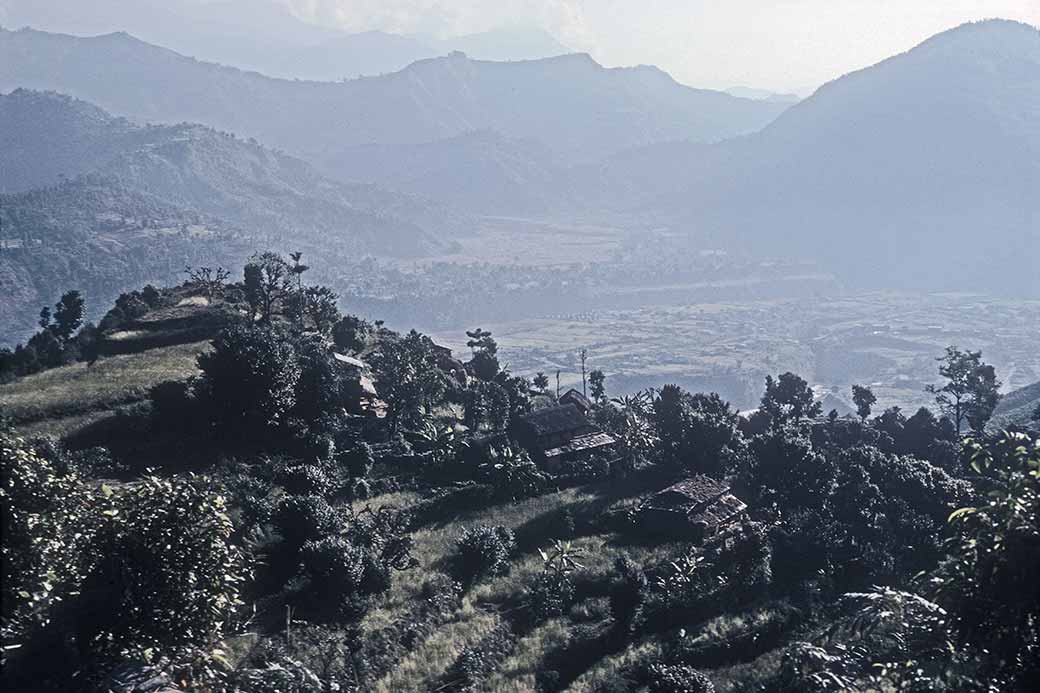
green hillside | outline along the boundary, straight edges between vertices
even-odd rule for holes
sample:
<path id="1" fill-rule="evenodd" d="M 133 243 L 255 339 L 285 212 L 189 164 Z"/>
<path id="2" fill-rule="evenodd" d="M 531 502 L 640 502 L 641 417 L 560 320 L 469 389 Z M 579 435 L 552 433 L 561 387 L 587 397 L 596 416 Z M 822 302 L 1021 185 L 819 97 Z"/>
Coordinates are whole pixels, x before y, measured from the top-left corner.
<path id="1" fill-rule="evenodd" d="M 403 334 L 337 311 L 330 295 L 281 257 L 267 255 L 250 260 L 241 283 L 219 279 L 130 293 L 104 318 L 94 360 L 53 368 L 0 385 L 5 525 L 4 689 L 66 691 L 71 681 L 99 690 L 129 690 L 141 680 L 189 691 L 714 691 L 897 690 L 908 680 L 968 682 L 971 691 L 999 679 L 1009 691 L 1028 691 L 1037 555 L 1028 538 L 1037 513 L 1037 441 L 1026 436 L 961 441 L 951 423 L 924 410 L 908 418 L 895 408 L 872 416 L 825 417 L 808 384 L 792 372 L 769 378 L 758 413 L 742 418 L 720 397 L 672 386 L 610 401 L 610 374 L 590 371 L 588 394 L 552 392 L 547 377 L 528 382 L 501 367 L 492 333 L 472 329 L 465 363 L 418 332 Z M 960 642 L 969 657 L 953 660 L 935 641 L 952 643 L 960 622 L 949 614 L 969 613 L 986 603 L 987 629 Z M 1015 568 L 977 597 L 978 576 L 991 568 L 972 559 L 979 544 Z M 72 638 L 68 658 L 56 663 L 52 650 L 62 638 Z M 59 319 L 44 330 L 73 346 Z M 1008 528 L 1012 544 L 988 531 L 991 522 Z M 895 655 L 909 667 L 878 672 Z"/>
<path id="2" fill-rule="evenodd" d="M 96 321 L 119 294 L 150 283 L 160 285 L 175 283 L 183 274 L 185 266 L 216 265 L 239 266 L 251 252 L 252 244 L 240 228 L 214 217 L 179 207 L 149 194 L 136 191 L 116 180 L 93 173 L 49 188 L 0 196 L 0 225 L 4 229 L 0 247 L 0 286 L 9 298 L 0 303 L 0 343 L 11 344 L 27 337 L 41 306 L 51 304 L 65 287 L 74 286 L 84 293 L 91 307 L 88 318 Z"/>

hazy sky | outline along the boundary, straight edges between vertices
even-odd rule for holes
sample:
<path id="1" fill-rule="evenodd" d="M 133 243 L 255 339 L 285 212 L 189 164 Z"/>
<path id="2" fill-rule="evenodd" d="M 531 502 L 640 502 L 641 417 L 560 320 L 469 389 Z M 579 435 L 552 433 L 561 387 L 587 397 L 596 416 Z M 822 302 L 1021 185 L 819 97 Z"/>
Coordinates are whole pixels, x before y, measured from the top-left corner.
<path id="1" fill-rule="evenodd" d="M 1040 0 L 289 0 L 297 13 L 317 21 L 356 30 L 379 28 L 387 31 L 455 34 L 480 31 L 510 24 L 537 25 L 549 31 L 570 47 L 588 52 L 607 65 L 657 64 L 690 85 L 722 88 L 741 85 L 778 89 L 810 88 L 836 76 L 906 50 L 935 33 L 970 20 L 1004 16 L 1040 26 Z"/>

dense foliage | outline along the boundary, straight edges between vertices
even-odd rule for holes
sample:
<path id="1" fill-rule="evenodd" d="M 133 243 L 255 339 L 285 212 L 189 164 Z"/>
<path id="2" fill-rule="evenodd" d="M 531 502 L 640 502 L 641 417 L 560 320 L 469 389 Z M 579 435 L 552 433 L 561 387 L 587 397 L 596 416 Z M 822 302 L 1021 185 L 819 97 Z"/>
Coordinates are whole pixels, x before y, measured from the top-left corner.
<path id="1" fill-rule="evenodd" d="M 941 362 L 936 411 L 882 409 L 870 388 L 854 386 L 855 415 L 823 414 L 809 383 L 791 372 L 768 378 L 758 411 L 741 415 L 716 393 L 692 393 L 674 385 L 608 400 L 606 374 L 591 368 L 592 405 L 576 428 L 615 441 L 593 453 L 576 449 L 556 461 L 522 434 L 528 411 L 557 404 L 544 374 L 529 381 L 499 364 L 496 339 L 484 328 L 467 331 L 471 356 L 465 363 L 415 330 L 404 335 L 337 311 L 333 292 L 307 283 L 302 254 L 253 256 L 239 285 L 222 269 L 196 268 L 176 300 L 202 298 L 225 307 L 195 377 L 155 384 L 143 401 L 85 437 L 28 441 L 3 430 L 4 676 L 13 690 L 62 690 L 75 679 L 115 689 L 111 682 L 162 676 L 191 691 L 508 689 L 517 670 L 532 672 L 522 685 L 554 692 L 600 680 L 600 690 L 697 691 L 826 691 L 839 690 L 1028 691 L 1037 679 L 1040 544 L 1037 440 L 1028 433 L 985 433 L 997 377 L 978 353 L 950 349 Z M 125 294 L 106 318 L 113 330 L 177 306 L 166 289 Z M 79 304 L 72 293 L 45 316 L 50 338 L 73 342 Z M 68 666 L 47 666 L 53 652 L 61 652 Z M 956 422 L 958 413 L 975 437 L 965 439 Z M 548 446 L 565 442 L 567 434 L 554 432 Z M 135 475 L 153 459 L 161 468 Z"/>

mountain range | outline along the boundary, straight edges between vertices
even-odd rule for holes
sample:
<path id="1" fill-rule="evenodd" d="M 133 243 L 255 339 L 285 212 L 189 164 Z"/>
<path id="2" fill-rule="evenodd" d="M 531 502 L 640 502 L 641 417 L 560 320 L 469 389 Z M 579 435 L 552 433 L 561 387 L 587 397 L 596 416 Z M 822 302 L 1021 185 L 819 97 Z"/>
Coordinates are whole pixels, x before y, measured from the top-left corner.
<path id="1" fill-rule="evenodd" d="M 684 87 L 656 68 L 605 69 L 581 54 L 510 63 L 474 60 L 460 54 L 419 61 L 393 74 L 334 83 L 283 80 L 188 58 L 121 33 L 85 38 L 28 30 L 0 32 L 0 90 L 16 90 L 0 99 L 0 178 L 6 210 L 3 238 L 14 246 L 37 237 L 24 221 L 54 231 L 67 222 L 76 245 L 90 232 L 105 240 L 86 244 L 114 256 L 138 247 L 152 232 L 112 236 L 100 203 L 121 204 L 120 218 L 206 219 L 207 239 L 244 239 L 255 246 L 298 247 L 329 260 L 366 253 L 415 257 L 440 253 L 476 228 L 475 215 L 604 221 L 637 234 L 648 228 L 685 236 L 700 248 L 815 261 L 853 284 L 872 287 L 995 292 L 1023 296 L 1040 296 L 1040 117 L 1040 31 L 1024 24 L 995 19 L 951 29 L 898 56 L 833 81 L 794 106 L 777 99 L 755 100 Z M 81 198 L 99 221 L 92 228 L 72 201 Z M 166 205 L 161 213 L 132 214 L 155 204 Z M 33 89 L 57 89 L 90 102 Z M 165 229 L 201 225 L 181 220 Z"/>
<path id="2" fill-rule="evenodd" d="M 906 53 L 827 84 L 758 133 L 713 146 L 659 145 L 627 152 L 600 166 L 582 169 L 577 176 L 602 203 L 623 210 L 634 217 L 681 228 L 719 244 L 817 259 L 854 282 L 876 286 L 984 290 L 988 288 L 1017 294 L 1040 295 L 1040 274 L 1035 267 L 1040 245 L 1040 30 L 1024 24 L 997 20 L 961 26 L 938 35 Z"/>
<path id="3" fill-rule="evenodd" d="M 476 59 L 501 61 L 535 59 L 573 52 L 543 30 L 534 27 L 514 26 L 445 38 L 432 35 L 408 35 L 376 30 L 349 32 L 305 22 L 276 0 L 218 0 L 202 3 L 185 0 L 93 0 L 89 3 L 60 0 L 33 0 L 26 2 L 6 2 L 0 2 L 0 23 L 9 27 L 31 26 L 49 31 L 79 34 L 105 34 L 124 30 L 146 41 L 206 61 L 230 65 L 276 77 L 322 81 L 333 81 L 365 75 L 376 75 L 398 71 L 415 61 L 462 51 Z"/>
<path id="4" fill-rule="evenodd" d="M 961 26 L 936 36 L 912 50 L 829 83 L 758 132 L 718 143 L 662 141 L 609 154 L 603 161 L 572 165 L 533 143 L 488 131 L 421 145 L 372 145 L 348 150 L 332 165 L 346 176 L 444 200 L 459 207 L 492 214 L 544 216 L 588 215 L 629 228 L 662 228 L 688 235 L 705 247 L 815 260 L 852 284 L 871 287 L 958 290 L 989 290 L 1018 295 L 1040 296 L 1040 274 L 1034 266 L 1040 250 L 1040 62 L 1040 31 L 1025 24 L 998 20 Z"/>
<path id="5" fill-rule="evenodd" d="M 335 83 L 281 80 L 189 58 L 121 33 L 85 38 L 27 30 L 0 32 L 0 91 L 21 87 L 56 90 L 90 101 L 108 110 L 141 121 L 170 122 L 191 121 L 252 138 L 302 157 L 336 174 L 329 164 L 352 146 L 415 144 L 455 137 L 476 130 L 494 130 L 509 138 L 538 141 L 569 161 L 591 161 L 628 147 L 668 140 L 710 142 L 758 130 L 787 108 L 787 104 L 738 98 L 721 92 L 688 88 L 653 66 L 606 69 L 583 53 L 519 62 L 476 61 L 460 53 L 416 62 L 396 73 Z"/>

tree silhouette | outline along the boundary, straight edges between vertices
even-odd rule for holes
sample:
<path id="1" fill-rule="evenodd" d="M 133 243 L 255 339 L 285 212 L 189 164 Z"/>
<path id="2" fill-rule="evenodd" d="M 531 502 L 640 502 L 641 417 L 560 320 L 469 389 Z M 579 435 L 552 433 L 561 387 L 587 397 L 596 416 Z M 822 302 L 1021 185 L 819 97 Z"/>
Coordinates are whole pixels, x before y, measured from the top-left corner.
<path id="1" fill-rule="evenodd" d="M 983 431 L 998 401 L 1001 382 L 997 379 L 994 367 L 981 361 L 981 351 L 962 351 L 955 346 L 948 346 L 944 355 L 938 358 L 940 375 L 948 381 L 941 388 L 931 384 L 925 390 L 935 395 L 935 400 L 941 412 L 952 420 L 958 433 L 962 431 L 966 421 L 977 434 Z"/>
<path id="2" fill-rule="evenodd" d="M 815 401 L 812 391 L 805 380 L 793 373 L 787 372 L 775 379 L 771 376 L 766 376 L 766 390 L 761 400 L 761 409 L 768 414 L 773 422 L 778 424 L 789 421 L 798 422 L 806 418 L 813 418 L 822 414 L 822 405 Z"/>
<path id="3" fill-rule="evenodd" d="M 857 413 L 863 422 L 870 416 L 872 405 L 876 403 L 877 399 L 873 392 L 868 387 L 857 385 L 852 385 L 852 397 L 856 407 Z"/>

